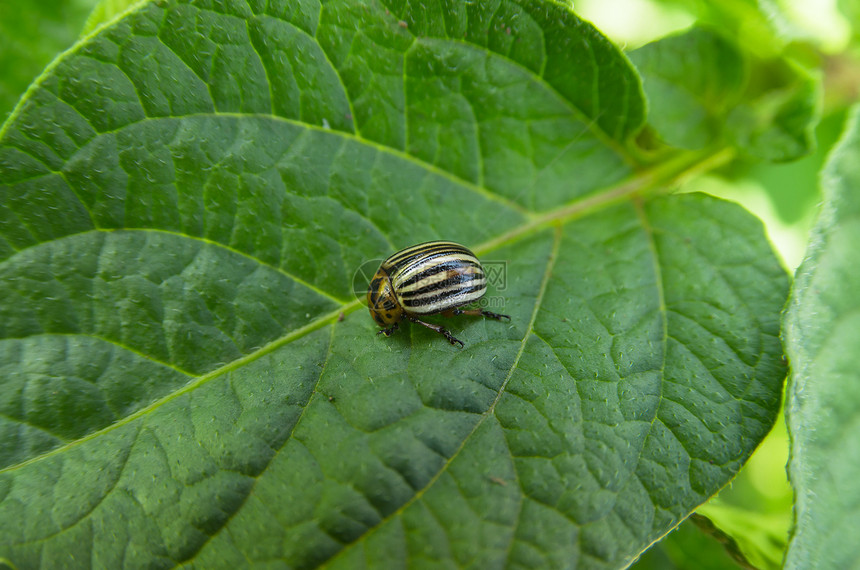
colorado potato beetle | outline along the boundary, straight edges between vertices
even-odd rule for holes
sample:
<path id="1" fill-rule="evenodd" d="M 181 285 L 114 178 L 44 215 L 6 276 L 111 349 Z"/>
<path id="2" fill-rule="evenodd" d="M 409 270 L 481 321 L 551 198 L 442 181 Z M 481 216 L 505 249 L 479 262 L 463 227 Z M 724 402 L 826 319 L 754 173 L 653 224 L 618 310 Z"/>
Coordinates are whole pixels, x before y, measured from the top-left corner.
<path id="1" fill-rule="evenodd" d="M 404 318 L 440 333 L 453 345 L 465 346 L 444 327 L 420 320 L 418 316 L 438 314 L 449 316 L 463 314 L 510 320 L 510 316 L 487 311 L 480 308 L 466 309 L 460 308 L 480 299 L 485 294 L 487 286 L 485 272 L 474 253 L 462 245 L 448 241 L 430 241 L 401 250 L 387 258 L 381 265 L 371 281 L 367 296 L 370 314 L 379 326 L 385 327 L 377 333 L 389 336 L 397 329 Z"/>

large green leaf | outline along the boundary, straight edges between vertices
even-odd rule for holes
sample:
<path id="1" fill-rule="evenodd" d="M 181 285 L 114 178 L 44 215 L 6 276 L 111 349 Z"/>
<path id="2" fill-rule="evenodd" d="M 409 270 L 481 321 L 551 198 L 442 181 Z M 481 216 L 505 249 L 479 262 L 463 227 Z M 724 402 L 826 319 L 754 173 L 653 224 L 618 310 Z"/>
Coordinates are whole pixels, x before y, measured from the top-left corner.
<path id="1" fill-rule="evenodd" d="M 63 57 L 16 111 L 0 138 L 0 442 L 0 556 L 20 567 L 234 567 L 269 564 L 351 566 L 624 566 L 734 476 L 775 419 L 784 372 L 777 327 L 788 281 L 755 219 L 738 206 L 702 195 L 661 196 L 653 191 L 711 155 L 686 153 L 645 169 L 627 149 L 645 119 L 639 79 L 624 56 L 596 31 L 559 5 L 545 3 L 329 3 L 149 2 Z M 381 336 L 355 296 L 353 276 L 363 263 L 434 237 L 461 241 L 504 272 L 485 299 L 512 322 L 455 320 L 449 325 L 467 346 L 459 351 L 430 330 L 406 326 L 390 339 Z"/>
<path id="2" fill-rule="evenodd" d="M 826 567 L 831 568 L 852 568 L 860 564 L 856 530 L 860 524 L 860 488 L 856 483 L 860 460 L 860 448 L 856 428 L 860 419 L 860 375 L 857 346 L 860 341 L 860 268 L 856 247 L 860 240 L 860 172 L 856 158 L 860 148 L 860 126 L 856 107 L 842 139 L 832 153 L 822 179 L 824 202 L 805 260 L 798 270 L 784 324 L 786 349 L 792 368 L 786 405 L 787 422 L 791 438 L 790 479 L 795 490 L 795 527 L 786 558 L 786 568 Z"/>

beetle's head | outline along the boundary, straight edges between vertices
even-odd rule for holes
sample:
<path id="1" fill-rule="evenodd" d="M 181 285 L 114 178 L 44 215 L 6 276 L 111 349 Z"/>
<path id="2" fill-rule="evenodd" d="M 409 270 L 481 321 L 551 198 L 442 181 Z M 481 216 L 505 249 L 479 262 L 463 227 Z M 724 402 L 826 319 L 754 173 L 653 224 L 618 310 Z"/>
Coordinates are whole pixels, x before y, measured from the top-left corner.
<path id="1" fill-rule="evenodd" d="M 371 280 L 367 295 L 367 300 L 370 313 L 373 318 L 379 326 L 386 327 L 394 324 L 400 321 L 404 315 L 403 309 L 399 303 L 394 293 L 390 278 L 384 270 L 380 268 Z"/>

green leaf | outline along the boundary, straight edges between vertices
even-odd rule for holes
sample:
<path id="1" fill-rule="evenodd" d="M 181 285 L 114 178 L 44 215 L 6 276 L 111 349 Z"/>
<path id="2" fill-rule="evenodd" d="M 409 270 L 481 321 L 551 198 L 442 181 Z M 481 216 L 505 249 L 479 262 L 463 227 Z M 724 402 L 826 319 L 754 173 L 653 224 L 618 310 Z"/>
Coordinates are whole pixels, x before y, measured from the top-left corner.
<path id="1" fill-rule="evenodd" d="M 86 21 L 83 30 L 82 35 L 88 35 L 101 25 L 111 21 L 136 4 L 138 0 L 99 0 L 94 7 Z"/>
<path id="2" fill-rule="evenodd" d="M 714 31 L 703 28 L 694 28 L 688 31 L 653 42 L 631 53 L 630 58 L 643 76 L 643 84 L 649 103 L 649 122 L 665 143 L 681 148 L 700 149 L 720 139 L 725 115 L 738 100 L 746 83 L 746 62 L 733 44 Z"/>
<path id="3" fill-rule="evenodd" d="M 83 23 L 96 0 L 41 0 L 37 2 L 17 2 L 8 0 L 0 3 L 0 86 L 0 122 L 4 121 L 28 86 L 41 71 L 59 52 L 68 48 L 77 40 Z"/>
<path id="4" fill-rule="evenodd" d="M 811 227 L 820 197 L 818 181 L 823 166 L 830 151 L 840 136 L 844 126 L 846 110 L 843 110 L 824 116 L 815 129 L 816 146 L 813 153 L 799 160 L 789 163 L 760 163 L 749 169 L 748 175 L 764 188 L 773 207 L 781 220 L 789 224 L 801 223 L 806 235 Z M 799 248 L 796 254 L 798 260 L 789 267 L 797 267 L 803 254 L 803 250 Z"/>
<path id="5" fill-rule="evenodd" d="M 398 4 L 174 1 L 146 3 L 62 57 L 23 102 L 0 136 L 0 449 L 0 556 L 19 567 L 244 567 L 257 564 L 339 567 L 429 565 L 618 567 L 631 561 L 731 479 L 775 421 L 784 373 L 777 327 L 788 283 L 756 220 L 738 206 L 703 195 L 661 196 L 657 190 L 712 156 L 692 153 L 645 169 L 628 150 L 645 119 L 639 78 L 623 55 L 587 23 L 552 3 Z M 412 325 L 384 339 L 355 296 L 354 274 L 400 248 L 438 237 L 463 242 L 504 273 L 484 300 L 511 317 L 511 324 L 458 318 L 448 325 L 467 345 L 459 351 L 430 330 Z"/>
<path id="6" fill-rule="evenodd" d="M 635 570 L 666 570 L 679 569 L 724 570 L 736 570 L 740 568 L 756 568 L 749 564 L 732 538 L 722 533 L 708 518 L 695 513 L 663 540 L 652 547 L 631 567 Z"/>
<path id="7" fill-rule="evenodd" d="M 721 490 L 719 494 L 697 510 L 697 514 L 707 517 L 720 532 L 728 537 L 751 565 L 760 570 L 781 568 L 792 522 L 792 507 L 794 495 L 789 484 L 785 468 L 788 458 L 788 435 L 785 425 L 784 416 L 780 416 L 774 427 L 730 485 Z"/>
<path id="8" fill-rule="evenodd" d="M 824 201 L 805 260 L 798 270 L 784 322 L 786 352 L 793 368 L 786 403 L 787 424 L 791 438 L 790 479 L 795 491 L 795 527 L 786 558 L 787 568 L 826 567 L 853 567 L 860 560 L 855 531 L 860 520 L 858 487 L 856 483 L 860 450 L 854 427 L 860 419 L 857 345 L 860 340 L 860 322 L 857 292 L 860 288 L 860 273 L 856 251 L 860 238 L 860 227 L 858 223 L 860 178 L 856 158 L 860 145 L 860 128 L 855 107 L 841 140 L 832 153 L 822 178 Z"/>
<path id="9" fill-rule="evenodd" d="M 772 161 L 793 161 L 812 152 L 815 144 L 814 129 L 818 119 L 820 94 L 818 80 L 807 71 L 785 59 L 760 60 L 743 53 L 734 42 L 707 28 L 693 28 L 688 31 L 653 42 L 631 53 L 631 58 L 643 75 L 643 83 L 649 102 L 649 124 L 659 138 L 668 145 L 688 149 L 699 149 L 716 144 L 731 144 L 746 156 Z"/>
<path id="10" fill-rule="evenodd" d="M 785 59 L 758 61 L 749 74 L 754 79 L 743 102 L 730 112 L 727 122 L 727 129 L 742 152 L 751 157 L 777 162 L 794 160 L 812 153 L 815 148 L 814 130 L 819 119 L 821 98 L 820 82 L 812 73 L 797 64 Z"/>
<path id="11" fill-rule="evenodd" d="M 726 545 L 727 550 L 738 560 L 745 561 L 753 568 L 764 570 L 781 568 L 786 545 L 787 525 L 782 514 L 770 514 L 755 510 L 739 508 L 715 499 L 702 507 L 696 512 L 704 519 L 709 521 L 711 527 Z"/>
<path id="12" fill-rule="evenodd" d="M 787 43 L 802 38 L 803 34 L 793 26 L 783 12 L 781 4 L 767 0 L 724 0 L 720 2 L 703 2 L 696 0 L 656 0 L 665 4 L 682 7 L 695 16 L 697 22 L 719 30 L 731 37 L 736 38 L 743 51 L 765 58 L 775 57 L 784 51 Z"/>

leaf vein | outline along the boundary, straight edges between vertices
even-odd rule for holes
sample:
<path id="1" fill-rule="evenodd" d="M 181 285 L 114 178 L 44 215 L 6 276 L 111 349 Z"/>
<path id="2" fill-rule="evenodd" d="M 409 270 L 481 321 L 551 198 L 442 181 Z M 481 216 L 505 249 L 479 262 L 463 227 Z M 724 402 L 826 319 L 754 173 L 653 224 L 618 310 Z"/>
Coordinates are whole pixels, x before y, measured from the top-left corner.
<path id="1" fill-rule="evenodd" d="M 481 416 L 453 454 L 423 488 L 417 491 L 414 496 L 368 531 L 371 533 L 376 532 L 382 525 L 400 515 L 425 494 L 448 469 L 465 447 L 467 443 L 488 417 L 494 413 L 495 407 L 499 401 L 519 362 L 528 340 L 532 333 L 536 319 L 541 307 L 551 273 L 557 259 L 562 233 L 562 226 L 556 226 L 553 239 L 553 246 L 542 281 L 530 320 L 527 326 L 516 357 L 509 370 L 505 379 L 498 389 L 495 399 Z M 323 564 L 326 565 L 332 562 L 344 553 L 347 549 L 343 549 Z M 349 547 L 357 543 L 357 539 L 345 545 Z"/>
<path id="2" fill-rule="evenodd" d="M 213 530 L 207 539 L 200 544 L 183 562 L 190 560 L 202 551 L 206 544 L 220 531 L 229 527 L 228 523 L 236 516 L 251 497 L 255 497 L 254 490 L 261 479 L 271 465 L 275 457 L 293 438 L 298 427 L 315 398 L 319 393 L 317 389 L 331 356 L 337 322 L 331 322 L 331 330 L 326 357 L 314 384 L 308 392 L 308 400 L 301 407 L 301 412 L 293 425 L 289 435 L 285 437 L 279 449 L 268 458 L 265 465 L 255 475 L 251 476 L 253 483 L 248 487 L 245 495 L 230 516 L 225 517 L 218 531 Z M 335 536 L 330 537 L 341 543 Z M 321 527 L 324 533 L 327 530 Z"/>

